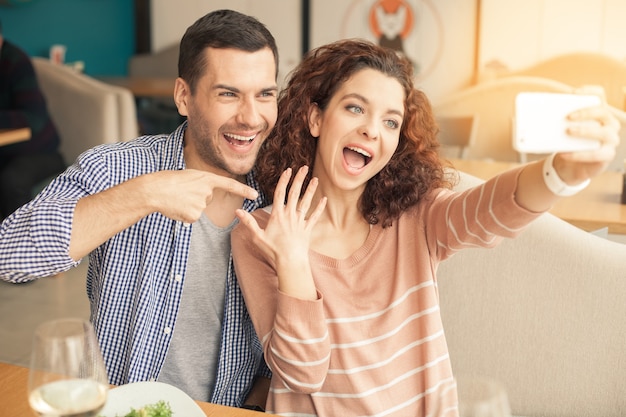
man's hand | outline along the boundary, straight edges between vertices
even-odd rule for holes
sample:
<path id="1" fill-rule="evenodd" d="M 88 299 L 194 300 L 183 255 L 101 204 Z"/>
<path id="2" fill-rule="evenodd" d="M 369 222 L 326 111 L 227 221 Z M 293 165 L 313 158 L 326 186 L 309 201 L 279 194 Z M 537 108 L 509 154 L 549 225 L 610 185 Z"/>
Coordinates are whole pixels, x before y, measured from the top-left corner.
<path id="1" fill-rule="evenodd" d="M 199 170 L 188 169 L 180 171 L 162 171 L 144 176 L 145 187 L 144 192 L 147 203 L 153 212 L 159 212 L 170 219 L 191 223 L 197 221 L 202 213 L 213 200 L 216 190 L 220 190 L 230 194 L 234 194 L 252 200 L 258 198 L 258 192 L 252 188 L 234 179 Z"/>
<path id="2" fill-rule="evenodd" d="M 117 185 L 99 193 L 82 198 L 77 203 L 74 214 L 69 251 L 69 256 L 76 260 L 81 259 L 114 235 L 134 224 L 151 213 L 158 212 L 173 220 L 191 223 L 197 221 L 207 206 L 212 202 L 217 191 L 234 194 L 249 199 L 256 199 L 259 192 L 234 179 L 203 171 L 190 169 L 175 171 L 161 171 L 140 176 Z"/>

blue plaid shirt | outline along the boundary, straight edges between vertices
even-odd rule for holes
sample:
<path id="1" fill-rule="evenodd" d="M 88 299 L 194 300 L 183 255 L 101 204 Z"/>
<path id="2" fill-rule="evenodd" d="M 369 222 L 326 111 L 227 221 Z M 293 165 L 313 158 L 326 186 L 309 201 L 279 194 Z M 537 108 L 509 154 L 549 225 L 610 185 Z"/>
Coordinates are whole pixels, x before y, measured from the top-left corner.
<path id="1" fill-rule="evenodd" d="M 87 278 L 87 293 L 91 308 L 91 320 L 97 333 L 111 383 L 116 385 L 156 379 L 163 364 L 176 321 L 186 269 L 192 226 L 168 218 L 158 213 L 153 213 L 104 243 L 90 254 Z M 0 279 L 13 282 L 22 282 L 62 272 L 78 265 L 68 255 L 72 218 L 76 203 L 80 198 L 97 193 L 136 176 L 162 170 L 180 170 L 185 168 L 183 153 L 183 133 L 187 126 L 184 122 L 172 135 L 144 136 L 128 142 L 99 146 L 83 153 L 75 163 L 49 185 L 40 195 L 6 219 L 0 227 Z M 232 406 L 241 406 L 256 375 L 271 376 L 262 358 L 262 349 L 247 311 L 235 275 L 231 256 L 226 286 L 220 356 L 212 402 Z M 255 201 L 245 200 L 244 209 L 251 211 L 263 205 L 265 197 L 261 196 Z M 253 175 L 249 173 L 246 184 L 259 189 Z"/>

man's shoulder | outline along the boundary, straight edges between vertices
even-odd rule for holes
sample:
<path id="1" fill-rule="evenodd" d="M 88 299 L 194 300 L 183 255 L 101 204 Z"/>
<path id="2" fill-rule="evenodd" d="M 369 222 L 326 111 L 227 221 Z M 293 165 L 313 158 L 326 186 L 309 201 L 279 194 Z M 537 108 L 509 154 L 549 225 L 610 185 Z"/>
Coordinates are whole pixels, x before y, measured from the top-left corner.
<path id="1" fill-rule="evenodd" d="M 182 154 L 182 145 L 178 145 L 167 135 L 157 135 L 155 136 L 142 136 L 126 141 L 99 145 L 87 150 L 80 155 L 76 162 L 84 168 L 89 167 L 107 167 L 104 169 L 115 171 L 121 170 L 136 174 L 162 170 L 181 169 L 185 166 Z"/>
<path id="2" fill-rule="evenodd" d="M 19 73 L 28 74 L 32 73 L 34 76 L 34 68 L 32 64 L 31 58 L 25 51 L 15 44 L 10 42 L 5 39 L 2 45 L 1 54 L 3 63 L 2 65 L 10 69 L 10 71 L 16 71 Z"/>
<path id="3" fill-rule="evenodd" d="M 3 43 L 2 48 L 4 52 L 9 52 L 11 55 L 16 56 L 24 57 L 30 59 L 29 55 L 21 48 L 19 46 L 12 42 L 6 39 L 4 39 Z"/>
<path id="4" fill-rule="evenodd" d="M 91 149 L 95 153 L 103 154 L 112 153 L 120 153 L 127 152 L 132 153 L 145 151 L 165 149 L 172 146 L 175 150 L 174 141 L 170 139 L 172 135 L 162 134 L 160 135 L 146 135 L 137 137 L 126 141 L 122 141 L 114 143 L 109 143 L 98 145 Z"/>

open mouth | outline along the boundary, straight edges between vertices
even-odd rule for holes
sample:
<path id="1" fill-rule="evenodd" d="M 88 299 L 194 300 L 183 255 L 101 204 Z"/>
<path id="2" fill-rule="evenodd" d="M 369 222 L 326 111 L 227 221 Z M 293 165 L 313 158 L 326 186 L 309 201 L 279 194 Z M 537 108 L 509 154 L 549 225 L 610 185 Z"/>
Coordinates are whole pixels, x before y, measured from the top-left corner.
<path id="1" fill-rule="evenodd" d="M 243 146 L 247 145 L 252 142 L 255 138 L 257 134 L 250 136 L 243 136 L 230 133 L 224 133 L 224 136 L 227 141 L 231 144 L 235 146 Z"/>
<path id="2" fill-rule="evenodd" d="M 346 162 L 351 168 L 359 169 L 365 167 L 372 159 L 371 155 L 362 149 L 355 147 L 347 147 L 343 149 L 343 155 Z"/>

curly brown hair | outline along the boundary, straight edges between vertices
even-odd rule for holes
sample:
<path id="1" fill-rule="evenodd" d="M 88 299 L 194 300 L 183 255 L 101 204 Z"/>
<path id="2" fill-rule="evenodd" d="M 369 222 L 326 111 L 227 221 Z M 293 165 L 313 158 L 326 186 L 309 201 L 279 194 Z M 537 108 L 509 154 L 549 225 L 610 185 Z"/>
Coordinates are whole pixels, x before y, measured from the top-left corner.
<path id="1" fill-rule="evenodd" d="M 424 93 L 414 88 L 412 66 L 409 60 L 394 51 L 363 40 L 351 39 L 327 44 L 309 52 L 300 64 L 290 75 L 288 83 L 280 94 L 278 104 L 278 117 L 275 127 L 260 150 L 256 165 L 257 176 L 261 189 L 273 200 L 276 184 L 282 172 L 290 166 L 294 171 L 305 164 L 313 168 L 317 143 L 309 131 L 308 112 L 311 104 L 316 103 L 323 112 L 332 97 L 342 84 L 358 71 L 368 68 L 373 69 L 398 80 L 405 92 L 405 116 L 402 124 L 398 146 L 388 164 L 376 175 L 369 180 L 359 203 L 359 210 L 370 224 L 381 224 L 386 228 L 405 211 L 418 203 L 427 193 L 436 188 L 451 187 L 438 155 L 437 128 L 429 100 Z M 304 185 L 303 191 L 311 178 L 311 169 Z"/>

